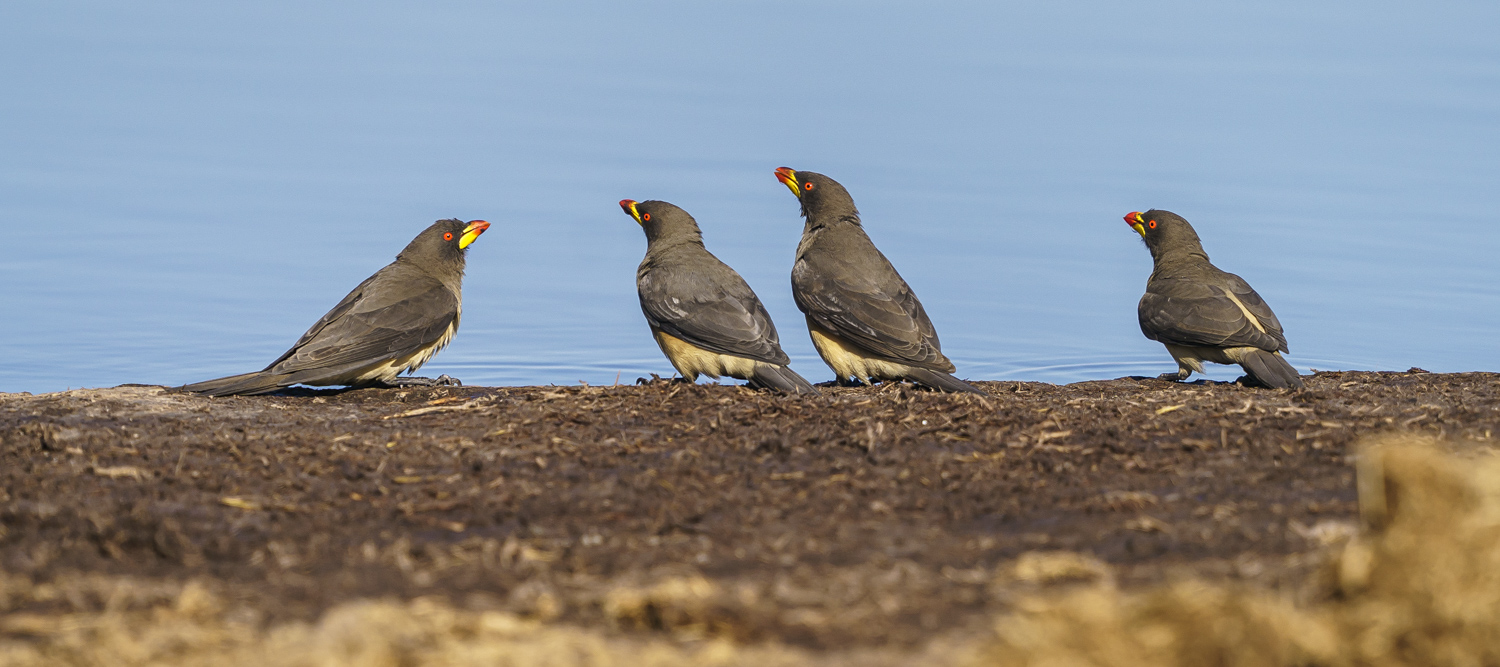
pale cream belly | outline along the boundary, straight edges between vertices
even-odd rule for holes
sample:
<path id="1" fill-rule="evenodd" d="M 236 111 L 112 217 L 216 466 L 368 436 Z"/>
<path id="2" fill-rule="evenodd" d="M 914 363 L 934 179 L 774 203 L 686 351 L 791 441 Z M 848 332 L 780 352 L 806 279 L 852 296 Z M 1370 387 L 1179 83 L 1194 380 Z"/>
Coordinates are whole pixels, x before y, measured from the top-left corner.
<path id="1" fill-rule="evenodd" d="M 694 380 L 701 374 L 717 379 L 722 376 L 727 376 L 745 380 L 751 379 L 759 362 L 746 358 L 716 353 L 702 349 L 664 332 L 653 328 L 653 335 L 662 351 L 683 378 Z"/>
<path id="2" fill-rule="evenodd" d="M 1179 365 L 1180 371 L 1203 373 L 1202 361 L 1207 361 L 1228 365 L 1241 364 L 1245 356 L 1260 349 L 1253 347 L 1218 348 L 1209 347 L 1183 346 L 1169 344 L 1163 344 Z M 1190 373 L 1183 373 L 1184 378 Z"/>
<path id="3" fill-rule="evenodd" d="M 907 376 L 910 368 L 906 365 L 877 358 L 841 339 L 837 335 L 818 325 L 812 318 L 808 316 L 807 323 L 812 342 L 825 363 L 841 378 L 852 378 L 867 383 L 870 378 L 889 381 L 901 380 Z"/>
<path id="4" fill-rule="evenodd" d="M 423 350 L 419 350 L 408 355 L 387 361 L 376 363 L 333 378 L 302 383 L 313 386 L 345 386 L 375 383 L 389 383 L 402 373 L 417 370 L 452 341 L 458 328 L 459 318 L 455 317 L 454 321 L 434 345 Z"/>

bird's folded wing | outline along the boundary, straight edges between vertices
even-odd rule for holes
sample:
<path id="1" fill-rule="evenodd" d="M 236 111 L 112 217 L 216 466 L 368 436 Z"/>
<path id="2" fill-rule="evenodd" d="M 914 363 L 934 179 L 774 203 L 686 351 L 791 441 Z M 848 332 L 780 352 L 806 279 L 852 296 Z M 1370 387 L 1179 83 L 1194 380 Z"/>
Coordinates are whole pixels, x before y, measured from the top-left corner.
<path id="1" fill-rule="evenodd" d="M 424 276 L 384 276 L 378 274 L 358 287 L 321 319 L 286 353 L 265 370 L 275 373 L 293 373 L 306 370 L 360 365 L 396 359 L 438 343 L 458 318 L 458 298 L 438 281 Z"/>
<path id="2" fill-rule="evenodd" d="M 789 364 L 789 358 L 779 346 L 779 337 L 769 315 L 757 297 L 738 275 L 724 267 L 728 274 L 714 279 L 700 275 L 660 269 L 644 272 L 637 279 L 642 309 L 649 323 L 666 333 L 705 350 L 780 365 Z"/>
<path id="3" fill-rule="evenodd" d="M 804 257 L 794 265 L 792 278 L 794 297 L 799 307 L 821 326 L 881 357 L 929 369 L 952 372 L 952 364 L 941 354 L 935 330 L 920 303 L 907 285 L 892 271 L 891 280 L 877 281 L 862 278 L 859 272 L 824 254 L 816 259 L 816 268 Z"/>
<path id="4" fill-rule="evenodd" d="M 1258 293 L 1236 274 L 1224 273 L 1223 277 L 1229 284 L 1228 288 L 1251 315 L 1255 317 L 1267 334 L 1278 340 L 1279 344 L 1277 349 L 1282 352 L 1289 352 L 1282 326 L 1274 313 Z"/>
<path id="5" fill-rule="evenodd" d="M 1247 309 L 1252 315 L 1256 312 L 1240 293 L 1231 299 L 1223 288 L 1195 280 L 1179 279 L 1156 279 L 1151 282 L 1137 309 L 1142 332 L 1149 338 L 1165 343 L 1189 346 L 1236 347 L 1249 346 L 1271 351 L 1285 348 L 1285 341 L 1280 336 L 1279 324 L 1271 317 L 1269 323 L 1276 325 L 1274 331 L 1257 316 L 1261 329 L 1246 316 Z M 1269 313 L 1263 302 L 1252 290 L 1253 302 Z M 1237 298 L 1244 306 L 1244 310 L 1236 302 Z"/>

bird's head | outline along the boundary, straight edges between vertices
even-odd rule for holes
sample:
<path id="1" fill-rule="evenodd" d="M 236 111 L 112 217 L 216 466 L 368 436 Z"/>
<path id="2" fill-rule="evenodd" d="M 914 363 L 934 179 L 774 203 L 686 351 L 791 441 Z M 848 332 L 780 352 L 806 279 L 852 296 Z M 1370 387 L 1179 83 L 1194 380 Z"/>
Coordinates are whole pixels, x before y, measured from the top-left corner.
<path id="1" fill-rule="evenodd" d="M 781 167 L 775 170 L 776 178 L 790 189 L 799 199 L 801 206 L 801 213 L 805 218 L 822 220 L 842 216 L 852 217 L 854 222 L 858 223 L 858 212 L 849 193 L 841 184 L 829 177 L 815 172 L 805 171 L 797 171 L 787 167 Z"/>
<path id="2" fill-rule="evenodd" d="M 466 223 L 457 219 L 438 220 L 422 232 L 399 254 L 398 259 L 414 262 L 420 265 L 433 267 L 456 264 L 461 272 L 467 248 L 491 225 L 487 221 L 475 220 Z"/>
<path id="3" fill-rule="evenodd" d="M 1153 209 L 1145 212 L 1131 212 L 1124 217 L 1128 225 L 1139 234 L 1152 253 L 1155 259 L 1171 252 L 1180 251 L 1202 253 L 1201 243 L 1193 227 L 1184 219 L 1178 215 L 1169 211 Z"/>
<path id="4" fill-rule="evenodd" d="M 629 199 L 619 201 L 621 208 L 643 228 L 649 245 L 659 241 L 678 240 L 696 240 L 701 243 L 701 232 L 694 218 L 684 210 L 668 202 L 655 200 L 640 202 Z"/>

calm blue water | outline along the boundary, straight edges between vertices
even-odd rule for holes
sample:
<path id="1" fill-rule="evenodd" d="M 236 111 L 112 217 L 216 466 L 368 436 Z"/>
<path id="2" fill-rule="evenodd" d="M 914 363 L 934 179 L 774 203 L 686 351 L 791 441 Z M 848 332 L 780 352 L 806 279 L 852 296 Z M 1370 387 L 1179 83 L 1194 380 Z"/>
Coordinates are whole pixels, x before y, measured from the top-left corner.
<path id="1" fill-rule="evenodd" d="M 43 391 L 131 382 L 174 384 L 264 367 L 357 282 L 388 262 L 414 234 L 438 217 L 485 218 L 495 225 L 470 251 L 463 326 L 455 343 L 422 371 L 480 384 L 605 383 L 672 371 L 649 337 L 633 289 L 644 238 L 616 200 L 667 199 L 696 214 L 711 250 L 742 273 L 768 305 L 796 368 L 815 381 L 827 379 L 790 296 L 788 274 L 801 227 L 795 200 L 771 174 L 778 165 L 829 173 L 854 193 L 870 234 L 921 296 L 963 378 L 1073 381 L 1172 371 L 1166 351 L 1140 335 L 1134 312 L 1151 260 L 1121 215 L 1153 207 L 1173 209 L 1195 223 L 1215 263 L 1250 280 L 1281 317 L 1299 368 L 1500 370 L 1500 39 L 1500 3 L 1031 3 L 1023 6 L 842 3 L 451 3 L 417 10 L 406 3 L 56 3 L 0 3 L 0 305 L 1 391 Z"/>

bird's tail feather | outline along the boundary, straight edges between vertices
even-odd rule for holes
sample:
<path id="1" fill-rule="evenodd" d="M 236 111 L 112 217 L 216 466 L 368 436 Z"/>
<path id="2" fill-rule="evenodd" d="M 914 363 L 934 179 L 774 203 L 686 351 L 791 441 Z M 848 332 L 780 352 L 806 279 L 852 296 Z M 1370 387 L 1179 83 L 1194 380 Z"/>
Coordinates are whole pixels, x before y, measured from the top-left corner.
<path id="1" fill-rule="evenodd" d="M 181 386 L 173 389 L 174 391 L 211 396 L 250 395 L 268 393 L 295 384 L 284 375 L 256 372 L 225 377 Z"/>
<path id="2" fill-rule="evenodd" d="M 1254 350 L 1243 357 L 1241 364 L 1252 380 L 1267 387 L 1276 388 L 1303 388 L 1303 382 L 1298 372 L 1278 353 L 1261 350 Z"/>
<path id="3" fill-rule="evenodd" d="M 956 393 L 973 393 L 983 395 L 988 395 L 986 392 L 947 373 L 917 368 L 910 368 L 907 374 L 907 379 L 937 390 Z"/>
<path id="4" fill-rule="evenodd" d="M 809 381 L 787 367 L 763 363 L 757 363 L 752 377 L 748 380 L 751 386 L 759 388 L 768 388 L 794 394 L 807 394 L 816 395 L 820 393 Z"/>

